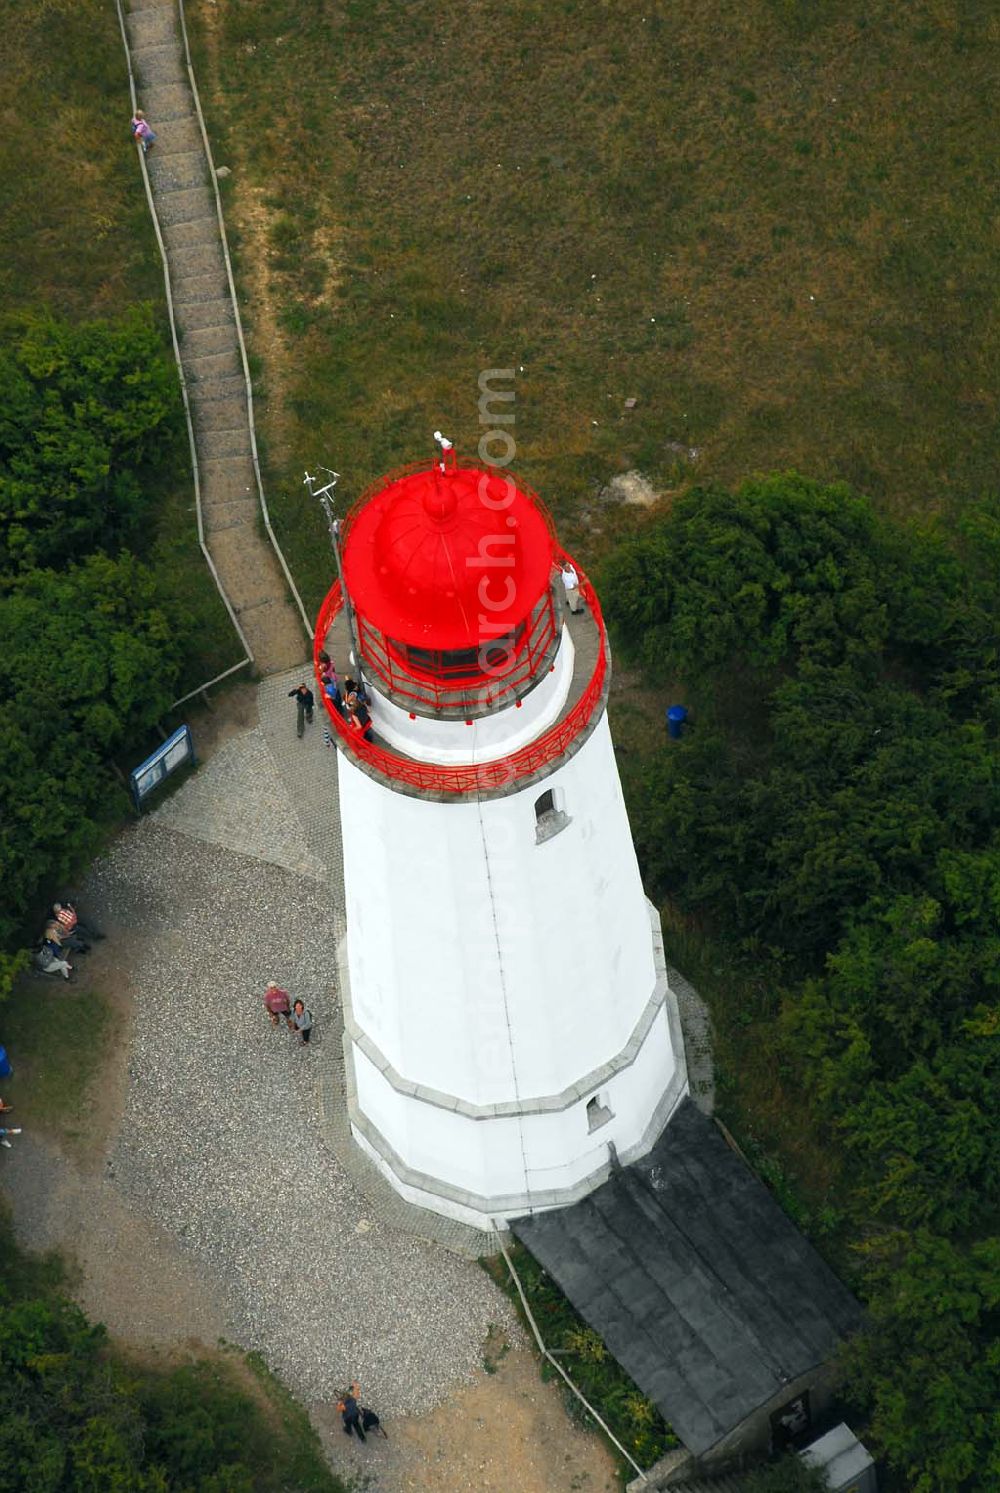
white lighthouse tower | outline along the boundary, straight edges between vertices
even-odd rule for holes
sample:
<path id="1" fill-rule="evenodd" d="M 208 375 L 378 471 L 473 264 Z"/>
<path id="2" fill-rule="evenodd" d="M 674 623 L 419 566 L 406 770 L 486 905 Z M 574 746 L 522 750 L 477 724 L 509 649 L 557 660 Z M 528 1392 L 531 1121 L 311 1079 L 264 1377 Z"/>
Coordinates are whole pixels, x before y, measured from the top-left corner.
<path id="1" fill-rule="evenodd" d="M 578 597 L 543 503 L 504 472 L 454 463 L 453 457 L 395 473 L 368 490 L 341 527 L 342 576 L 326 599 L 317 625 L 315 653 L 326 647 L 344 676 L 350 658 L 369 690 L 372 736 L 366 740 L 364 715 L 344 715 L 326 700 L 337 739 L 348 932 L 340 960 L 349 1110 L 354 1137 L 403 1196 L 476 1226 L 572 1202 L 604 1182 L 616 1157 L 624 1164 L 650 1149 L 688 1087 L 676 1003 L 667 983 L 658 920 L 641 884 L 606 718 L 611 657 L 597 598 L 580 569 Z"/>

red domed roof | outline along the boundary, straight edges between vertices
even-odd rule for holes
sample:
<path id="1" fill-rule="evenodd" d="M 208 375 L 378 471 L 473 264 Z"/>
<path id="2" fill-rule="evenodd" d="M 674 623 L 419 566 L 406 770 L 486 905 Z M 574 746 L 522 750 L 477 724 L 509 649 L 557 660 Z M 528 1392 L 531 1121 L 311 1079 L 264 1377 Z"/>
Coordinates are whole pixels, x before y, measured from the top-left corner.
<path id="1" fill-rule="evenodd" d="M 448 650 L 475 647 L 524 621 L 548 588 L 553 559 L 553 543 L 547 520 L 537 500 L 520 490 L 506 473 L 459 467 L 442 474 L 435 466 L 396 478 L 359 505 L 349 520 L 343 551 L 344 580 L 353 605 L 364 619 L 392 640 L 423 648 Z"/>

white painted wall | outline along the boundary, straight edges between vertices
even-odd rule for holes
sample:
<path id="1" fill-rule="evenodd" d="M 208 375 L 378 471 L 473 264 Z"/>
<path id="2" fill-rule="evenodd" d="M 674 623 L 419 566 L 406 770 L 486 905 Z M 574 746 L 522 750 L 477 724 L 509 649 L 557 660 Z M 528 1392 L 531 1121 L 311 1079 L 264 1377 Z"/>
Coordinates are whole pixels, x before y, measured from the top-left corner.
<path id="1" fill-rule="evenodd" d="M 344 753 L 339 759 L 350 972 L 355 1019 L 400 1073 L 413 1081 L 480 1104 L 554 1094 L 614 1056 L 624 1046 L 654 988 L 655 976 L 646 908 L 605 715 L 581 750 L 540 786 L 487 802 L 434 803 L 391 790 L 359 771 Z M 549 785 L 561 790 L 570 823 L 543 844 L 536 844 L 534 803 Z"/>
<path id="2" fill-rule="evenodd" d="M 609 1141 L 613 1141 L 620 1158 L 626 1163 L 644 1135 L 676 1064 L 664 1007 L 654 1023 L 634 1065 L 563 1111 L 479 1121 L 401 1096 L 355 1047 L 354 1056 L 358 1103 L 368 1121 L 407 1167 L 465 1192 L 498 1199 L 508 1196 L 528 1197 L 572 1188 L 607 1165 Z M 613 1111 L 613 1118 L 591 1134 L 588 1128 L 586 1101 L 596 1095 Z M 474 1221 L 486 1228 L 491 1210 Z"/>
<path id="3" fill-rule="evenodd" d="M 471 722 L 433 719 L 421 716 L 410 717 L 409 712 L 389 700 L 378 688 L 377 680 L 365 674 L 373 695 L 372 713 L 376 731 L 398 750 L 421 761 L 446 765 L 493 761 L 527 744 L 556 721 L 566 700 L 573 674 L 575 651 L 568 629 L 563 625 L 561 640 L 551 669 L 522 700 Z"/>
<path id="4" fill-rule="evenodd" d="M 338 753 L 348 931 L 347 954 L 352 1019 L 404 1081 L 480 1106 L 557 1097 L 623 1052 L 657 987 L 653 940 L 605 714 L 588 740 L 543 783 L 504 798 L 482 802 L 433 803 L 394 790 L 360 772 L 348 754 Z M 662 1009 L 634 1062 L 560 1111 L 475 1119 L 397 1090 L 356 1044 L 353 1049 L 359 1111 L 405 1166 L 472 1193 L 495 1197 L 571 1187 L 603 1163 L 610 1140 L 625 1159 L 640 1145 L 666 1089 L 682 1063 Z M 570 822 L 552 838 L 536 843 L 534 802 L 546 788 L 555 788 Z M 614 1119 L 591 1135 L 585 1103 L 595 1093 L 614 1110 Z"/>

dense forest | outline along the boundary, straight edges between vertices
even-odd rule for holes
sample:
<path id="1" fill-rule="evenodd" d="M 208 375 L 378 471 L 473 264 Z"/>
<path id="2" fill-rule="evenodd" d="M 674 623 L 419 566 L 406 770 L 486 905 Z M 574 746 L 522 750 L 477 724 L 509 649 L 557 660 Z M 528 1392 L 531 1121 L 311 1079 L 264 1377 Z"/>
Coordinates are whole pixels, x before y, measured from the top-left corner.
<path id="1" fill-rule="evenodd" d="M 117 757 L 144 752 L 191 668 L 203 669 L 204 649 L 218 646 L 214 603 L 198 571 L 191 585 L 179 580 L 184 541 L 165 536 L 161 499 L 185 472 L 177 376 L 148 309 L 138 309 L 113 322 L 69 324 L 44 315 L 7 322 L 0 342 L 0 746 L 0 998 L 17 974 L 39 905 L 62 879 L 86 865 L 127 809 L 114 766 Z M 59 1262 L 25 1255 L 0 1218 L 0 1493 L 31 1488 L 36 1493 L 248 1493 L 289 1488 L 335 1493 L 341 1485 L 329 1472 L 307 1417 L 258 1365 L 245 1366 L 226 1353 L 164 1369 L 135 1365 L 111 1345 L 102 1326 L 91 1324 L 65 1293 Z"/>
<path id="2" fill-rule="evenodd" d="M 175 697 L 203 618 L 174 587 L 174 572 L 155 563 L 159 498 L 175 467 L 184 470 L 177 375 L 148 309 L 131 311 L 116 322 L 68 324 L 43 315 L 6 324 L 0 344 L 0 677 L 0 880 L 6 890 L 0 910 L 0 974 L 10 975 L 13 949 L 26 938 L 26 919 L 40 898 L 95 851 L 105 826 L 123 813 L 126 803 L 111 766 L 117 752 L 138 747 Z"/>
<path id="3" fill-rule="evenodd" d="M 867 1303 L 870 1328 L 849 1348 L 843 1367 L 844 1392 L 900 1489 L 913 1493 L 956 1493 L 1000 1487 L 1000 932 L 1000 649 L 1000 502 L 983 500 L 952 527 L 906 527 L 887 520 L 851 490 L 787 475 L 749 482 L 735 494 L 716 486 L 691 491 L 613 555 L 602 585 L 606 610 L 627 658 L 692 707 L 686 738 L 622 761 L 633 826 L 646 880 L 701 945 L 721 983 L 756 989 L 754 1010 L 728 1006 L 720 1036 L 745 1070 L 774 1072 L 818 1155 L 830 1155 L 828 1211 L 835 1221 L 823 1242 Z"/>

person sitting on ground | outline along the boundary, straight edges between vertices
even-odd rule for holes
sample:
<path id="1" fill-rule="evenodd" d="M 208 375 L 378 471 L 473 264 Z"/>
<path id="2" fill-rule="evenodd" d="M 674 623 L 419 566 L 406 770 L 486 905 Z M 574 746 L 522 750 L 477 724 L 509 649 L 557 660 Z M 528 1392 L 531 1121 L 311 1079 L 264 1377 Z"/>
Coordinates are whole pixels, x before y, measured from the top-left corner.
<path id="1" fill-rule="evenodd" d="M 68 901 L 53 903 L 53 914 L 62 926 L 71 933 L 75 933 L 88 940 L 101 940 L 106 936 L 90 922 L 84 922 L 79 916 L 74 904 Z"/>
<path id="2" fill-rule="evenodd" d="M 278 986 L 276 981 L 272 980 L 267 983 L 264 1002 L 272 1026 L 278 1027 L 283 1018 L 288 1025 L 291 1013 L 289 993 Z"/>
<path id="3" fill-rule="evenodd" d="M 72 967 L 62 953 L 59 945 L 45 939 L 40 945 L 34 956 L 35 964 L 43 973 L 50 974 L 61 973 L 66 981 L 72 977 Z"/>
<path id="4" fill-rule="evenodd" d="M 86 953 L 90 951 L 90 945 L 80 935 L 75 917 L 72 925 L 68 927 L 56 914 L 45 924 L 44 939 L 61 951 L 65 949 L 73 952 Z M 61 904 L 55 904 L 55 908 L 59 908 Z"/>
<path id="5" fill-rule="evenodd" d="M 296 999 L 288 1023 L 290 1030 L 297 1034 L 300 1044 L 309 1044 L 313 1022 L 312 1014 L 305 1008 L 304 1003 L 301 999 Z"/>

